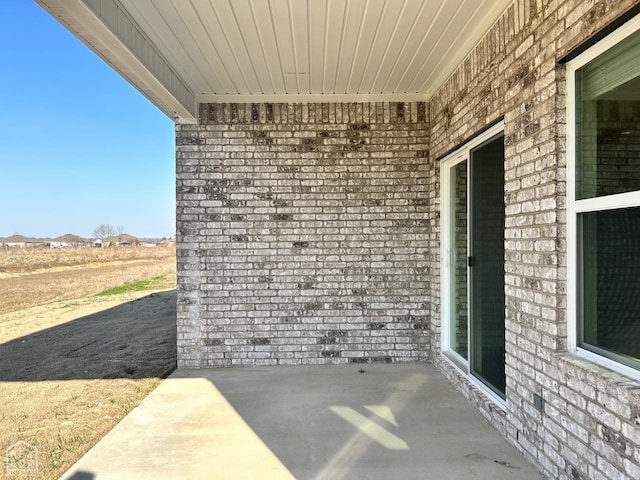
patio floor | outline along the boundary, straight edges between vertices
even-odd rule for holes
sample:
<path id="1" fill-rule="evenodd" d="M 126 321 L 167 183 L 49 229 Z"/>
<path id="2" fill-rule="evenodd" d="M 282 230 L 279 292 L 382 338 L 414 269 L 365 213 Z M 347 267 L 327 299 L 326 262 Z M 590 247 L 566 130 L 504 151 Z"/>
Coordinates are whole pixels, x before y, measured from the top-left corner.
<path id="1" fill-rule="evenodd" d="M 186 370 L 177 370 L 61 478 L 66 480 L 143 479 L 347 479 L 522 479 L 541 479 L 537 471 L 486 422 L 431 364 L 387 364 Z"/>

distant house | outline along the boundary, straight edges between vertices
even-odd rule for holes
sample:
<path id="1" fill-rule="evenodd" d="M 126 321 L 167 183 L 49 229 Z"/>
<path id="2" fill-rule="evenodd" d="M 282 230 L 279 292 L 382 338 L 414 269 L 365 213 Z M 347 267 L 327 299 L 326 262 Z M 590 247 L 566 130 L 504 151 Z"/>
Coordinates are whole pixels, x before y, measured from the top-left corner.
<path id="1" fill-rule="evenodd" d="M 102 239 L 98 238 L 93 240 L 93 246 L 99 248 L 112 246 L 135 247 L 140 246 L 141 242 L 138 238 L 128 234 L 119 235 L 103 238 Z"/>
<path id="2" fill-rule="evenodd" d="M 52 248 L 80 248 L 91 247 L 92 244 L 91 240 L 72 234 L 66 234 L 55 238 L 51 240 L 49 246 Z"/>
<path id="3" fill-rule="evenodd" d="M 148 247 L 174 247 L 176 242 L 172 239 L 168 239 L 163 237 L 164 238 L 140 238 L 141 246 Z"/>
<path id="4" fill-rule="evenodd" d="M 163 241 L 162 239 L 158 245 L 159 247 L 163 247 L 167 248 L 171 247 L 175 247 L 175 240 L 173 239 L 164 239 Z"/>
<path id="5" fill-rule="evenodd" d="M 131 235 L 127 234 L 123 234 L 115 237 L 117 241 L 116 245 L 121 246 L 139 246 L 141 245 L 141 241 L 137 238 Z"/>
<path id="6" fill-rule="evenodd" d="M 12 248 L 25 248 L 27 243 L 29 239 L 21 235 L 16 234 L 9 237 L 0 238 L 0 243 L 3 247 Z"/>
<path id="7" fill-rule="evenodd" d="M 7 248 L 28 248 L 45 247 L 49 246 L 51 240 L 44 238 L 37 238 L 22 236 L 24 235 L 15 234 L 9 237 L 0 238 L 0 246 Z"/>
<path id="8" fill-rule="evenodd" d="M 30 246 L 36 248 L 41 248 L 50 247 L 51 242 L 51 238 L 36 238 L 38 239 L 33 239 L 33 241 Z"/>

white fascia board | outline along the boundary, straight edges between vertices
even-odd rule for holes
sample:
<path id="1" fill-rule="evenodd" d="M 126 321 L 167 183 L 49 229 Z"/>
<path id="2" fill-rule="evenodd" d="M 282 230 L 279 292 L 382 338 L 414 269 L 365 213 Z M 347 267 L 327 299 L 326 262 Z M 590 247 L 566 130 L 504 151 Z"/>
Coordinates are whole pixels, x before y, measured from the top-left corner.
<path id="1" fill-rule="evenodd" d="M 34 0 L 99 56 L 169 117 L 180 123 L 197 123 L 197 105 L 194 94 L 176 73 L 126 12 L 117 0 Z"/>
<path id="2" fill-rule="evenodd" d="M 198 103 L 357 103 L 380 102 L 426 102 L 427 98 L 424 94 L 413 94 L 297 94 L 293 95 L 289 94 L 264 95 L 260 94 L 252 95 L 197 95 L 196 99 Z"/>

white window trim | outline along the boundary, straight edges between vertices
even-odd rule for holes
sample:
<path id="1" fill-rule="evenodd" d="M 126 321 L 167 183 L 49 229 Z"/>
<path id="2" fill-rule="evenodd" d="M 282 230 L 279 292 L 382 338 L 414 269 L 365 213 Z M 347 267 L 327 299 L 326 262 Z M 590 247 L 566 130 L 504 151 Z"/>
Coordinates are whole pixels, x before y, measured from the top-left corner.
<path id="1" fill-rule="evenodd" d="M 567 65 L 566 79 L 567 85 L 566 113 L 567 157 L 566 171 L 567 211 L 567 343 L 568 351 L 594 363 L 605 367 L 636 380 L 640 380 L 640 371 L 578 346 L 578 320 L 577 315 L 579 298 L 578 293 L 578 258 L 577 214 L 584 212 L 624 208 L 632 206 L 640 206 L 640 191 L 630 192 L 598 198 L 575 200 L 576 191 L 575 186 L 576 177 L 575 172 L 576 161 L 575 140 L 575 74 L 577 70 L 607 51 L 640 29 L 640 15 L 635 17 L 607 37 L 572 60 Z"/>
<path id="2" fill-rule="evenodd" d="M 440 239 L 441 277 L 440 281 L 441 317 L 441 332 L 440 347 L 442 356 L 444 360 L 464 375 L 469 382 L 502 409 L 506 411 L 507 401 L 498 395 L 474 376 L 470 372 L 469 362 L 450 348 L 451 290 L 449 281 L 450 277 L 451 255 L 450 247 L 451 235 L 449 227 L 451 220 L 451 211 L 449 202 L 450 190 L 450 175 L 451 167 L 465 160 L 470 160 L 470 151 L 494 137 L 504 132 L 505 126 L 504 120 L 502 120 L 445 157 L 440 161 L 440 229 L 441 235 Z"/>

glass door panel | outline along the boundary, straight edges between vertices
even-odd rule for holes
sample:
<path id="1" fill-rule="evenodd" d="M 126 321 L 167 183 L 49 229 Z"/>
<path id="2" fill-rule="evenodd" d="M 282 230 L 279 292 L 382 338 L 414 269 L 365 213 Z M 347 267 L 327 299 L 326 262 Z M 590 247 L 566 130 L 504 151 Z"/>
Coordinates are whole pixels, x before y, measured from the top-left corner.
<path id="1" fill-rule="evenodd" d="M 505 308 L 504 285 L 504 241 L 505 219 L 504 188 L 504 153 L 503 136 L 481 146 L 471 152 L 470 218 L 470 247 L 471 321 L 470 369 L 473 374 L 503 398 L 505 390 L 505 333 L 504 316 Z"/>
<path id="2" fill-rule="evenodd" d="M 451 170 L 451 237 L 452 241 L 451 250 L 451 300 L 450 343 L 449 348 L 468 361 L 468 288 L 467 261 L 468 257 L 467 246 L 468 237 L 467 230 L 467 199 L 468 183 L 467 162 L 466 160 L 455 165 Z"/>

